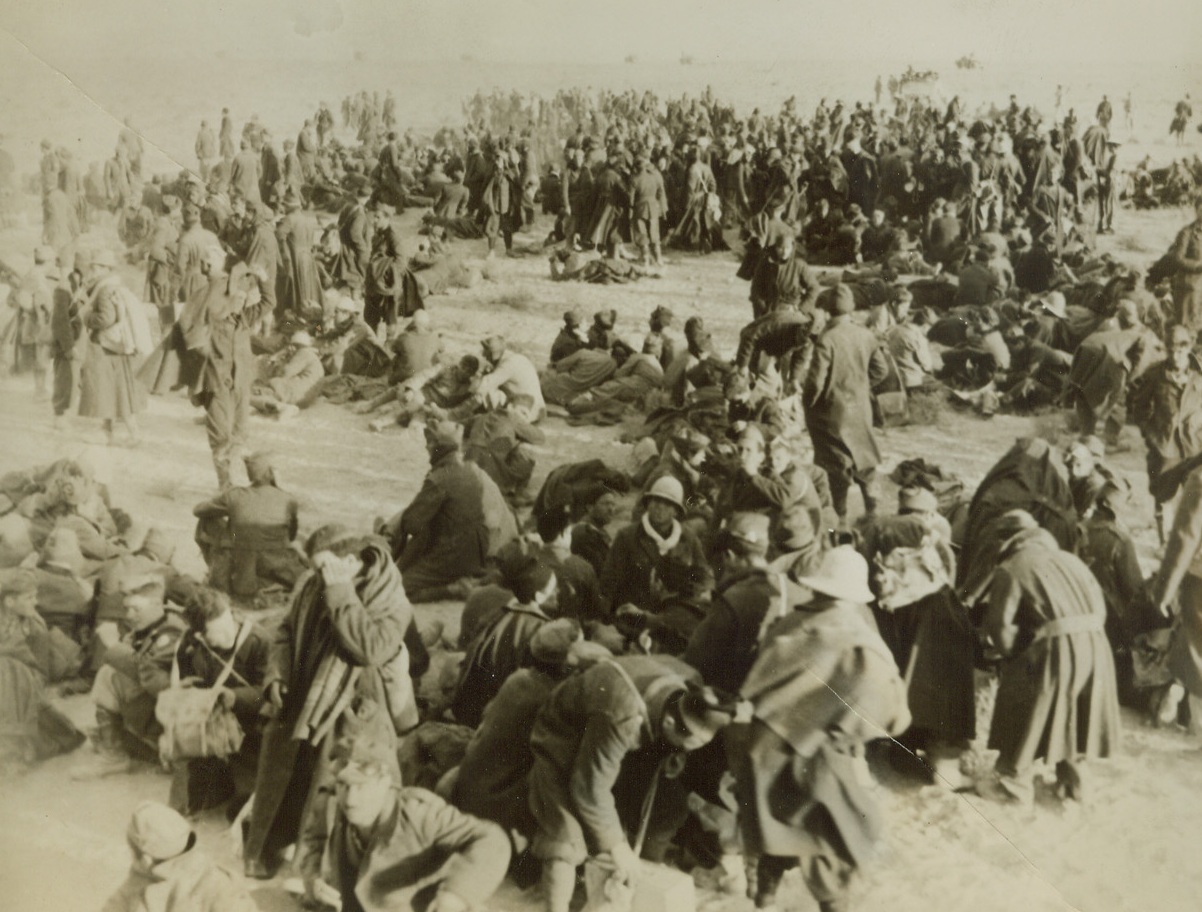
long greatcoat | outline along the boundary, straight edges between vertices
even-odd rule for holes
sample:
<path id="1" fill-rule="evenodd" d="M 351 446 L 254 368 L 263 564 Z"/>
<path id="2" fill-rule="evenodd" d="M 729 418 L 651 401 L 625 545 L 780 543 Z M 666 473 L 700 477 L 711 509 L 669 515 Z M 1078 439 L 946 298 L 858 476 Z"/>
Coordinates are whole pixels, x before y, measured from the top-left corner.
<path id="1" fill-rule="evenodd" d="M 1193 471 L 1184 484 L 1163 560 L 1153 588 L 1155 604 L 1176 603 L 1178 620 L 1171 641 L 1169 665 L 1174 677 L 1186 687 L 1193 696 L 1202 697 L 1202 467 Z"/>
<path id="2" fill-rule="evenodd" d="M 904 687 L 892 656 L 859 605 L 826 602 L 825 610 L 798 609 L 774 625 L 740 692 L 754 706 L 752 723 L 728 728 L 727 743 L 740 806 L 740 825 L 747 853 L 804 857 L 816 854 L 838 854 L 846 864 L 862 865 L 871 858 L 883 826 L 875 800 L 859 781 L 854 762 L 866 740 L 902 733 L 908 724 Z"/>
<path id="3" fill-rule="evenodd" d="M 365 566 L 352 584 L 327 586 L 319 574 L 309 574 L 297 584 L 289 611 L 282 620 L 272 644 L 264 688 L 277 681 L 286 688 L 283 709 L 264 729 L 253 809 L 246 841 L 245 858 L 270 864 L 281 849 L 297 839 L 310 808 L 310 799 L 314 789 L 331 783 L 331 754 L 336 741 L 353 727 L 368 730 L 386 741 L 396 738 L 387 703 L 387 665 L 399 655 L 414 614 L 383 540 L 368 538 L 359 554 Z M 332 729 L 323 733 L 312 727 L 333 719 Z M 304 865 L 303 854 L 296 863 Z"/>
<path id="4" fill-rule="evenodd" d="M 310 217 L 296 211 L 287 213 L 277 226 L 277 235 L 281 257 L 281 266 L 277 291 L 280 308 L 287 310 L 292 310 L 299 315 L 320 308 L 322 303 L 322 291 L 320 279 L 313 253 L 314 235 L 314 225 Z"/>
<path id="5" fill-rule="evenodd" d="M 991 586 L 984 627 L 996 646 L 1007 656 L 1000 669 L 999 684 L 988 747 L 999 750 L 997 768 L 1005 775 L 1023 774 L 1040 758 L 1050 764 L 1063 760 L 1109 756 L 1118 746 L 1120 726 L 1115 669 L 1110 645 L 1104 632 L 1105 599 L 1097 580 L 1079 557 L 1061 550 L 1051 534 L 1038 527 L 1021 532 L 1004 546 Z"/>
<path id="6" fill-rule="evenodd" d="M 846 314 L 833 317 L 815 343 L 813 357 L 803 393 L 807 427 L 812 438 L 815 452 L 814 463 L 830 472 L 862 471 L 874 468 L 880 461 L 880 454 L 872 429 L 871 389 L 888 375 L 888 363 L 873 332 L 853 323 Z"/>
<path id="7" fill-rule="evenodd" d="M 432 466 L 421 489 L 403 513 L 393 543 L 393 550 L 408 593 L 413 594 L 425 589 L 444 586 L 461 578 L 478 574 L 488 553 L 488 532 L 485 522 L 482 485 L 476 473 L 462 462 L 457 453 L 443 455 Z"/>

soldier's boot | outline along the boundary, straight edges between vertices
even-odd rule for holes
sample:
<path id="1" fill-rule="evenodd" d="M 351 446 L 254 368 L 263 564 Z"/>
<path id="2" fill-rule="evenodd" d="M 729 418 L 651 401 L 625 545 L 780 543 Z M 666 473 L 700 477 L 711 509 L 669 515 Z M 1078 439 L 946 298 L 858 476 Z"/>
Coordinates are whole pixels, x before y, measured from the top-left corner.
<path id="1" fill-rule="evenodd" d="M 99 706 L 96 711 L 97 725 L 94 741 L 96 756 L 72 770 L 71 778 L 76 781 L 87 781 L 127 773 L 133 768 L 134 761 L 126 749 L 123 736 L 123 722 L 119 715 Z"/>

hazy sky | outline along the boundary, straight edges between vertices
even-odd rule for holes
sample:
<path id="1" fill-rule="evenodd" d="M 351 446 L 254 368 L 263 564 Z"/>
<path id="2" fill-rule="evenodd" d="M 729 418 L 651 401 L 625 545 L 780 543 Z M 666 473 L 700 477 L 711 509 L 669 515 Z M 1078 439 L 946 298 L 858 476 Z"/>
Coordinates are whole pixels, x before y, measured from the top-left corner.
<path id="1" fill-rule="evenodd" d="M 875 59 L 941 63 L 971 51 L 984 61 L 1040 60 L 1052 54 L 1062 61 L 1149 60 L 1195 68 L 1202 39 L 1202 1 L 1189 0 L 845 0 L 820 4 L 796 0 L 399 0 L 73 0 L 0 0 L 0 26 L 59 68 L 80 56 L 208 56 L 221 49 L 230 55 L 293 58 L 309 56 L 345 57 L 358 50 L 371 56 L 454 61 L 466 53 L 483 60 L 615 62 L 632 53 L 643 59 L 676 59 L 681 53 L 728 60 L 865 57 L 869 69 Z"/>

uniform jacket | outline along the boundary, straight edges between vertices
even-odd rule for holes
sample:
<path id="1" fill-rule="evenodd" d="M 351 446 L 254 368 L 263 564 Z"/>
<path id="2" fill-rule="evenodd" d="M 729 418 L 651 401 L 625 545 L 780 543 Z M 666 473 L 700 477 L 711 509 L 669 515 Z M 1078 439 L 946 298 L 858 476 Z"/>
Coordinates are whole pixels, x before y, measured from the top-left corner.
<path id="1" fill-rule="evenodd" d="M 567 790 L 573 812 L 599 851 L 606 851 L 626 839 L 617 811 L 613 790 L 626 755 L 654 743 L 661 719 L 651 717 L 656 700 L 649 700 L 659 688 L 697 680 L 696 672 L 681 661 L 667 656 L 624 656 L 611 661 L 602 661 L 558 685 L 537 716 L 530 743 L 540 775 L 531 778 L 532 789 L 539 787 L 544 776 L 552 777 Z"/>
<path id="2" fill-rule="evenodd" d="M 835 316 L 817 340 L 803 395 L 807 423 L 815 448 L 815 463 L 829 471 L 840 471 L 853 466 L 856 470 L 872 469 L 880 462 L 880 455 L 872 429 L 871 391 L 874 385 L 881 382 L 888 373 L 888 365 L 875 336 L 868 330 L 856 325 L 846 316 Z"/>
<path id="3" fill-rule="evenodd" d="M 397 562 L 409 591 L 446 584 L 465 576 L 475 575 L 481 570 L 488 551 L 488 533 L 485 523 L 482 486 L 472 468 L 464 465 L 457 454 L 449 454 L 432 466 L 421 489 L 402 514 L 393 545 Z"/>
<path id="4" fill-rule="evenodd" d="M 393 912 L 398 909 L 424 909 L 436 890 L 447 890 L 465 901 L 470 909 L 481 906 L 501 884 L 508 866 L 511 848 L 503 831 L 494 824 L 463 813 L 425 789 L 404 788 L 397 790 L 394 809 L 381 821 L 363 846 L 332 797 L 325 797 L 325 808 L 317 808 L 301 838 L 305 844 L 303 872 L 307 884 L 319 877 L 342 894 L 343 912 Z"/>
<path id="5" fill-rule="evenodd" d="M 600 579 L 602 593 L 608 600 L 611 610 L 629 602 L 644 610 L 653 610 L 656 605 L 650 590 L 650 574 L 661 560 L 656 543 L 644 531 L 640 522 L 634 522 L 622 529 L 616 534 Z M 710 588 L 713 583 L 713 574 L 706 560 L 703 547 L 694 533 L 686 526 L 681 526 L 679 543 L 669 552 L 694 565 L 704 589 Z"/>

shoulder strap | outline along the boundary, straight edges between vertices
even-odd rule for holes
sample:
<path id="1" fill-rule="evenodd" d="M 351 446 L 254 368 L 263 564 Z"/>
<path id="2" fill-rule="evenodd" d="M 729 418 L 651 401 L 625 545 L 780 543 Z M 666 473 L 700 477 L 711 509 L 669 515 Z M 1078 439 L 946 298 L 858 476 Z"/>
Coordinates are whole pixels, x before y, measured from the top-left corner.
<path id="1" fill-rule="evenodd" d="M 213 691 L 219 691 L 225 684 L 233 670 L 233 666 L 238 652 L 249 634 L 252 622 L 244 620 L 240 628 L 229 657 L 213 686 Z"/>
<path id="2" fill-rule="evenodd" d="M 644 719 L 649 722 L 650 718 L 650 714 L 647 706 L 642 694 L 626 669 L 618 663 L 615 659 L 607 657 L 602 659 L 601 662 L 615 669 L 626 683 L 635 697 L 640 707 Z"/>

